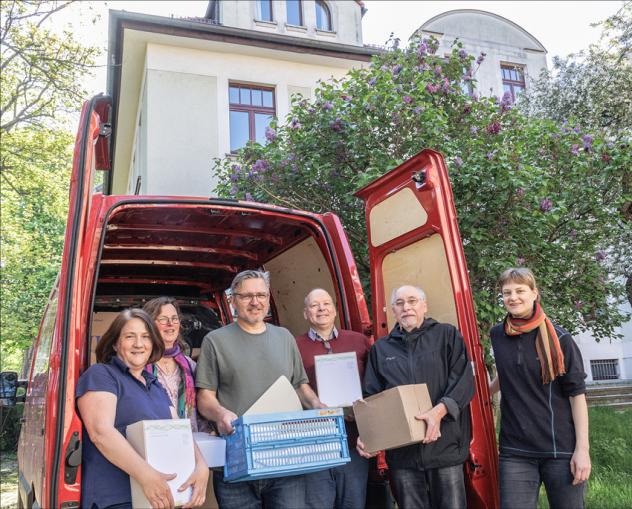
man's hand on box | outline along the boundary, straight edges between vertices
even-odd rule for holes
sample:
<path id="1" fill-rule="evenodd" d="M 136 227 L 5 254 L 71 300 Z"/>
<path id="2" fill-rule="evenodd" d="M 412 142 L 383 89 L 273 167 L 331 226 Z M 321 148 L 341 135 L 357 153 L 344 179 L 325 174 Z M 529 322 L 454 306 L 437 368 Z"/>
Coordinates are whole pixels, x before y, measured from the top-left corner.
<path id="1" fill-rule="evenodd" d="M 234 413 L 229 410 L 225 410 L 221 415 L 219 420 L 216 423 L 220 435 L 228 435 L 233 433 L 234 429 L 231 423 L 239 417 Z"/>
<path id="2" fill-rule="evenodd" d="M 356 449 L 359 455 L 367 459 L 371 458 L 377 455 L 378 454 L 377 452 L 373 453 L 370 453 L 365 450 L 365 446 L 360 437 L 358 437 L 356 447 Z"/>
<path id="3" fill-rule="evenodd" d="M 192 493 L 190 501 L 181 507 L 184 509 L 202 506 L 205 501 L 206 491 L 209 475 L 209 468 L 204 462 L 198 462 L 192 474 L 183 485 L 178 488 L 178 491 L 183 491 L 192 486 Z"/>
<path id="4" fill-rule="evenodd" d="M 442 418 L 447 414 L 447 407 L 442 403 L 440 403 L 426 413 L 415 416 L 415 419 L 426 421 L 426 433 L 422 443 L 427 444 L 437 441 L 441 436 L 440 427 Z"/>

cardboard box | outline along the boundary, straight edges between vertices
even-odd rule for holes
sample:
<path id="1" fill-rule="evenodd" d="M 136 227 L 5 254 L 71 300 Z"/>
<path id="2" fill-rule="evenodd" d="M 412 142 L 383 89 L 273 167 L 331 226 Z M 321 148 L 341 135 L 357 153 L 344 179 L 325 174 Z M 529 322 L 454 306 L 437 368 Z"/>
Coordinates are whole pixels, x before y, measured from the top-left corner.
<path id="1" fill-rule="evenodd" d="M 165 420 L 144 420 L 127 426 L 126 431 L 127 440 L 139 454 L 143 458 L 153 467 L 160 472 L 167 474 L 177 474 L 173 480 L 167 482 L 170 488 L 176 506 L 181 506 L 190 500 L 192 493 L 191 487 L 182 492 L 178 492 L 178 488 L 188 479 L 195 467 L 195 458 L 190 419 L 167 419 Z M 130 477 L 133 508 L 137 509 L 151 507 L 139 483 L 134 479 Z"/>
<path id="2" fill-rule="evenodd" d="M 226 449 L 226 443 L 225 439 L 205 432 L 194 432 L 193 437 L 197 445 L 209 468 L 218 467 L 223 467 L 225 463 Z"/>
<path id="3" fill-rule="evenodd" d="M 316 379 L 319 399 L 329 407 L 351 407 L 353 402 L 362 398 L 361 386 L 358 368 L 356 352 L 344 352 L 346 353 L 317 355 L 314 358 Z"/>
<path id="4" fill-rule="evenodd" d="M 360 437 L 364 444 L 367 451 L 372 453 L 378 451 L 396 448 L 423 441 L 426 430 L 426 425 L 424 421 L 415 420 L 415 416 L 426 412 L 433 407 L 426 384 L 398 386 L 354 403 L 353 408 Z"/>
<path id="5" fill-rule="evenodd" d="M 117 312 L 94 312 L 92 318 L 90 348 L 91 356 L 90 361 L 90 365 L 96 363 L 96 356 L 95 352 L 97 344 L 102 335 L 104 334 L 119 313 Z"/>

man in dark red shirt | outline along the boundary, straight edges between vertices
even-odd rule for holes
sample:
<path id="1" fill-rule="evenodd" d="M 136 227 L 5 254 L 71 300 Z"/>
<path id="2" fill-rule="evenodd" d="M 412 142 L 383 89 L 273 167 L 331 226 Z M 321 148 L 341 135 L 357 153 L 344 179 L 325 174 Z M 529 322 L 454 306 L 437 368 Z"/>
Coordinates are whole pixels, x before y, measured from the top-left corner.
<path id="1" fill-rule="evenodd" d="M 322 289 L 314 289 L 305 298 L 304 316 L 310 325 L 308 332 L 296 338 L 297 343 L 310 384 L 313 390 L 317 392 L 314 355 L 352 352 L 356 353 L 360 378 L 362 381 L 370 344 L 369 339 L 363 334 L 348 330 L 339 330 L 335 327 L 336 307 L 330 294 Z M 368 470 L 368 461 L 357 453 L 355 445 L 358 434 L 355 423 L 350 415 L 347 419 L 346 426 L 351 462 L 339 467 L 307 475 L 305 479 L 307 508 L 315 509 L 364 509 L 365 505 Z"/>

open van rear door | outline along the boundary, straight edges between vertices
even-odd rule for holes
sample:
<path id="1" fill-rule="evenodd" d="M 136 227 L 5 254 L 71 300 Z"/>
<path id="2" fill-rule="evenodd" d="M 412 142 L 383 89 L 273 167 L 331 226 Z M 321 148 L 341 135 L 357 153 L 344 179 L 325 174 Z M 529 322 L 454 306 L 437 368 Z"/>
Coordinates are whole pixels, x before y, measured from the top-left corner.
<path id="1" fill-rule="evenodd" d="M 69 195 L 69 208 L 56 299 L 56 317 L 49 317 L 54 326 L 49 352 L 38 352 L 46 369 L 39 374 L 43 391 L 29 401 L 27 396 L 26 405 L 39 408 L 36 413 L 44 418 L 40 432 L 23 446 L 38 454 L 33 456 L 42 474 L 26 480 L 21 472 L 34 471 L 34 465 L 20 464 L 21 482 L 25 487 L 27 506 L 79 508 L 80 494 L 81 423 L 75 412 L 74 403 L 75 384 L 78 377 L 78 353 L 86 339 L 80 335 L 80 325 L 90 300 L 90 280 L 87 276 L 91 258 L 85 239 L 92 238 L 88 230 L 94 227 L 89 220 L 96 169 L 109 170 L 109 120 L 111 100 L 108 96 L 99 95 L 84 103 L 75 144 Z M 19 454 L 19 458 L 28 463 L 27 454 Z"/>
<path id="2" fill-rule="evenodd" d="M 396 322 L 390 306 L 390 295 L 395 288 L 405 284 L 411 284 L 423 288 L 428 298 L 428 315 L 440 322 L 451 323 L 461 331 L 472 360 L 475 376 L 475 394 L 471 403 L 472 439 L 469 458 L 466 462 L 466 482 L 468 489 L 468 508 L 492 508 L 498 506 L 497 479 L 497 453 L 493 417 L 482 348 L 478 335 L 474 306 L 447 169 L 442 155 L 432 150 L 425 150 L 358 191 L 355 195 L 364 200 L 369 244 L 374 331 L 376 338 L 387 335 Z"/>

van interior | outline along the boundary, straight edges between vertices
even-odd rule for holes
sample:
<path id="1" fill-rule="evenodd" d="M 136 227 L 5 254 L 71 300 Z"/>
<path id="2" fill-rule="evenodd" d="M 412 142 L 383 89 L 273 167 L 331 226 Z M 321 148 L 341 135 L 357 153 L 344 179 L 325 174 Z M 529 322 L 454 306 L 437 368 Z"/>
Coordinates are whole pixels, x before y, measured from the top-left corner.
<path id="1" fill-rule="evenodd" d="M 248 269 L 264 269 L 271 275 L 271 310 L 267 319 L 272 323 L 286 327 L 295 335 L 305 332 L 307 325 L 303 317 L 304 296 L 313 288 L 324 288 L 334 297 L 338 306 L 338 326 L 345 325 L 345 300 L 339 284 L 334 253 L 323 226 L 314 215 L 297 213 L 274 207 L 249 205 L 239 203 L 219 205 L 187 201 L 166 200 L 162 202 L 132 201 L 115 206 L 109 213 L 103 227 L 96 279 L 91 329 L 91 364 L 98 339 L 120 310 L 130 307 L 141 307 L 149 300 L 162 295 L 177 298 L 182 312 L 181 331 L 194 359 L 198 353 L 202 340 L 207 333 L 232 321 L 232 312 L 227 297 L 232 279 L 238 272 Z"/>

